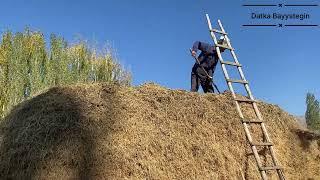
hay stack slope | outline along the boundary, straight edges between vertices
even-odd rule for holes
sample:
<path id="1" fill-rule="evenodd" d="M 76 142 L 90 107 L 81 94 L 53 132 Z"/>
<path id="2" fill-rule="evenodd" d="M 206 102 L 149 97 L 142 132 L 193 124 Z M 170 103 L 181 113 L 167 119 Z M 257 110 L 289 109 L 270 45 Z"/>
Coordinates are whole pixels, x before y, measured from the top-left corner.
<path id="1" fill-rule="evenodd" d="M 136 88 L 97 84 L 93 85 L 81 85 L 66 87 L 56 87 L 17 106 L 12 111 L 1 124 L 0 155 L 0 179 L 240 179 L 244 177 L 248 179 L 261 179 L 258 171 L 253 156 L 245 138 L 244 131 L 229 93 L 219 95 L 211 94 L 201 94 L 178 90 L 169 90 L 153 84 L 147 84 Z M 318 136 L 314 136 L 301 130 L 296 119 L 276 106 L 260 102 L 259 106 L 277 151 L 277 156 L 284 168 L 287 179 L 320 179 L 320 152 Z M 244 113 L 248 118 L 253 117 L 250 105 L 243 105 Z M 265 153 L 265 149 L 259 149 L 264 164 L 267 165 L 269 157 Z M 256 132 L 254 138 L 258 140 L 261 135 L 256 127 L 252 127 L 252 131 Z M 271 179 L 275 179 L 275 175 L 270 173 Z"/>

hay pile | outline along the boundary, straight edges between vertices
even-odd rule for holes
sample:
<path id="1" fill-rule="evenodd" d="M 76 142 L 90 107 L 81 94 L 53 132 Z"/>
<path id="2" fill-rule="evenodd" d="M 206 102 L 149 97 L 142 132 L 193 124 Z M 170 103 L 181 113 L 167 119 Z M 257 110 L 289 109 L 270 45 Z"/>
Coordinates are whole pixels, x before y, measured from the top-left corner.
<path id="1" fill-rule="evenodd" d="M 17 106 L 1 124 L 0 155 L 0 179 L 239 179 L 243 176 L 247 179 L 261 179 L 253 157 L 246 141 L 244 132 L 233 103 L 230 94 L 226 93 L 220 95 L 192 93 L 180 90 L 169 90 L 156 85 L 149 84 L 136 88 L 128 88 L 98 84 L 93 85 L 80 85 L 68 87 L 57 87 Z M 287 179 L 320 179 L 320 142 L 316 139 L 305 138 L 304 133 L 300 133 L 299 126 L 294 118 L 276 106 L 264 103 L 259 103 L 260 110 L 266 121 L 267 127 L 276 146 L 278 158 L 284 167 Z M 264 154 L 266 149 L 259 149 L 264 164 L 269 164 L 269 157 Z M 243 105 L 244 112 L 247 117 L 252 117 L 253 113 L 250 109 L 250 105 Z M 253 127 L 256 139 L 261 138 L 257 128 Z M 275 179 L 274 172 L 270 176 Z"/>

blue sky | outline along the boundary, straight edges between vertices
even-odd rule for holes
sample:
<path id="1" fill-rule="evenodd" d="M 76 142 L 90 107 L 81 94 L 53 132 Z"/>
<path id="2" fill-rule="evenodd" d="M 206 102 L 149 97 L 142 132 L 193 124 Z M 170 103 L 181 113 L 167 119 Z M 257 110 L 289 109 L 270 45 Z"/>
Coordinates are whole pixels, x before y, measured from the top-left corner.
<path id="1" fill-rule="evenodd" d="M 267 27 L 242 27 L 242 24 L 258 24 L 299 23 L 320 24 L 320 14 L 319 7 L 297 8 L 284 8 L 270 7 L 250 8 L 241 6 L 245 1 L 226 0 L 222 1 L 208 0 L 175 0 L 115 0 L 111 1 L 105 0 L 57 0 L 53 1 L 45 0 L 2 0 L 0 12 L 0 28 L 1 32 L 6 30 L 21 31 L 27 26 L 43 32 L 48 36 L 52 33 L 56 33 L 71 41 L 79 34 L 86 39 L 97 41 L 101 44 L 110 43 L 116 51 L 121 63 L 132 70 L 134 86 L 146 82 L 154 82 L 172 89 L 190 89 L 190 71 L 194 62 L 187 51 L 195 40 L 211 42 L 205 18 L 205 13 L 209 14 L 216 28 L 216 19 L 221 19 L 235 49 L 255 97 L 279 106 L 291 113 L 297 115 L 303 115 L 305 111 L 305 97 L 307 92 L 312 92 L 320 99 L 319 69 L 320 65 L 319 50 L 319 27 L 289 27 L 285 28 Z M 297 20 L 283 21 L 250 19 L 250 13 L 260 13 L 266 13 L 278 12 L 285 13 L 307 13 L 311 14 L 311 19 L 303 21 Z M 221 91 L 227 89 L 219 64 L 216 69 L 215 80 Z M 298 3 L 293 1 L 259 1 L 257 2 L 290 3 Z"/>

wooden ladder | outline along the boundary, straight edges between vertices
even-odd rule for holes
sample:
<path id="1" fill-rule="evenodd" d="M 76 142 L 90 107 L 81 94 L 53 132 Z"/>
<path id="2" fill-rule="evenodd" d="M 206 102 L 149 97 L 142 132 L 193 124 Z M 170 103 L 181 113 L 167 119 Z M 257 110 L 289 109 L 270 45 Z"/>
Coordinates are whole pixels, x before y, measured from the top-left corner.
<path id="1" fill-rule="evenodd" d="M 211 22 L 207 13 L 206 15 L 207 21 L 209 28 L 210 33 L 215 45 L 215 47 L 226 81 L 233 98 L 242 123 L 245 131 L 246 137 L 251 147 L 253 153 L 261 176 L 263 180 L 268 180 L 267 171 L 276 171 L 278 176 L 280 180 L 285 180 L 283 169 L 278 163 L 275 154 L 274 150 L 273 145 L 269 136 L 264 122 L 261 114 L 258 108 L 257 103 L 253 96 L 249 87 L 249 83 L 245 78 L 244 74 L 242 70 L 242 66 L 239 62 L 235 53 L 235 51 L 232 47 L 227 33 L 225 31 L 220 20 L 218 22 L 220 30 L 212 28 Z M 260 156 L 257 149 L 258 145 L 267 148 L 268 148 L 270 155 L 272 159 L 272 166 L 263 167 Z M 255 142 L 252 137 L 249 128 L 252 124 L 260 125 L 264 138 L 267 142 Z M 240 103 L 251 103 L 257 118 L 258 119 L 245 119 L 241 109 Z M 232 84 L 237 83 L 243 84 L 248 95 L 249 99 L 243 99 L 237 98 L 234 90 Z M 236 67 L 240 75 L 241 80 L 230 79 L 226 66 L 231 66 Z M 222 57 L 220 47 L 231 52 L 234 62 L 228 61 L 224 61 Z M 227 44 L 227 46 L 219 44 L 217 39 L 215 33 L 222 35 Z"/>

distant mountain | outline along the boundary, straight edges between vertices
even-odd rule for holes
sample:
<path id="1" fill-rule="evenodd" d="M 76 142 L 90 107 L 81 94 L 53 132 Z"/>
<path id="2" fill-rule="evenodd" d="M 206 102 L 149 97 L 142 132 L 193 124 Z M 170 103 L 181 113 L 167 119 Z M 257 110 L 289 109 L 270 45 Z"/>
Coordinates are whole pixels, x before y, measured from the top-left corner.
<path id="1" fill-rule="evenodd" d="M 306 127 L 307 126 L 305 116 L 295 116 L 298 121 L 302 126 Z"/>

